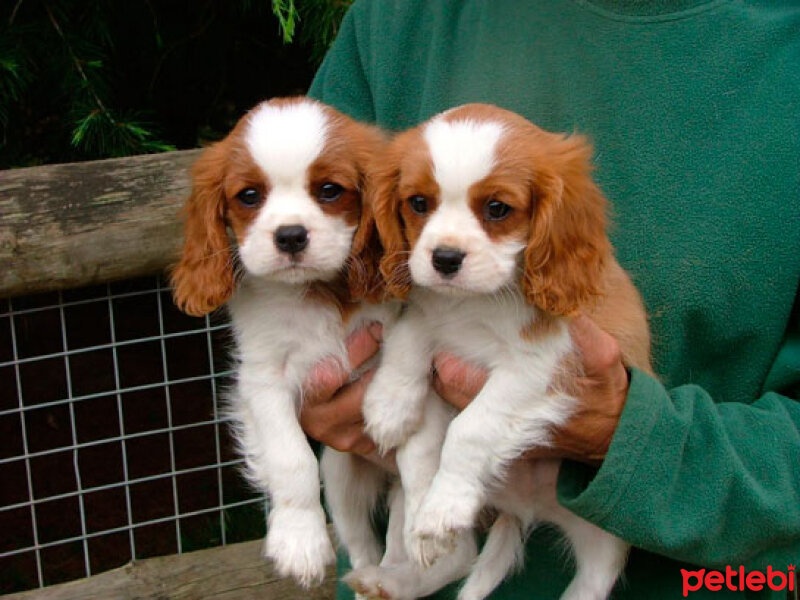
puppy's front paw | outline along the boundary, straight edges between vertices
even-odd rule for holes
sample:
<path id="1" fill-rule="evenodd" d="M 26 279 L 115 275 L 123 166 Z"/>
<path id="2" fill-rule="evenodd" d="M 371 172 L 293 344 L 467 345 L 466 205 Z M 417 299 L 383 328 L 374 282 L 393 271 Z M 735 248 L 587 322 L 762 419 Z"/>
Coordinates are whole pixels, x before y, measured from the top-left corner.
<path id="1" fill-rule="evenodd" d="M 423 414 L 423 401 L 429 386 L 427 379 L 410 381 L 391 369 L 379 369 L 365 394 L 362 408 L 365 424 L 365 431 L 376 443 L 382 454 L 403 444 L 412 433 L 419 427 Z"/>
<path id="2" fill-rule="evenodd" d="M 476 516 L 480 508 L 480 503 L 471 493 L 453 494 L 429 493 L 414 519 L 406 550 L 420 566 L 427 568 L 434 564 L 439 558 L 454 551 L 459 536 L 465 531 L 473 527 Z M 436 492 L 433 487 L 430 492 Z"/>
<path id="3" fill-rule="evenodd" d="M 264 554 L 272 560 L 279 575 L 283 577 L 290 576 L 305 588 L 320 584 L 324 580 L 326 566 L 332 563 L 336 557 L 326 529 L 324 515 L 321 510 L 316 510 L 289 508 L 280 508 L 270 511 Z"/>
<path id="4" fill-rule="evenodd" d="M 414 596 L 403 595 L 411 582 L 405 581 L 400 570 L 396 568 L 375 566 L 370 566 L 356 569 L 345 575 L 342 579 L 356 594 L 357 599 L 372 600 L 403 600 Z"/>

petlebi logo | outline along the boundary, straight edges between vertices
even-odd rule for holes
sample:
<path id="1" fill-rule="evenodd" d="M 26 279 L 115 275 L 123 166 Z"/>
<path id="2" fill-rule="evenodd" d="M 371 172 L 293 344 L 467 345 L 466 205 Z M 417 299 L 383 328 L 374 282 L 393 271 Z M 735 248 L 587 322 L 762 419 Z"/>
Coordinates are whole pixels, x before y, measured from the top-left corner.
<path id="1" fill-rule="evenodd" d="M 777 591 L 788 590 L 795 591 L 795 565 L 790 563 L 785 571 L 775 570 L 772 566 L 768 566 L 766 572 L 758 571 L 750 571 L 746 573 L 742 565 L 737 570 L 727 565 L 724 572 L 720 571 L 702 569 L 695 571 L 681 569 L 683 581 L 683 597 L 687 597 L 690 592 L 694 592 L 704 588 L 710 591 L 719 591 L 723 589 L 734 591 L 760 591 L 766 589 Z"/>

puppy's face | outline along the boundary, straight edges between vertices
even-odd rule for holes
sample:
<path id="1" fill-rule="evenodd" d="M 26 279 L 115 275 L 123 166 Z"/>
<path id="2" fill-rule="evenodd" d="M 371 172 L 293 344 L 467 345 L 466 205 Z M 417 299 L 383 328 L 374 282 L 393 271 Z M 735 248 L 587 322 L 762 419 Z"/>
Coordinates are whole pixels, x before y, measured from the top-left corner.
<path id="1" fill-rule="evenodd" d="M 507 173 L 507 177 L 497 177 L 496 164 L 504 131 L 503 123 L 495 121 L 453 120 L 445 116 L 428 124 L 421 129 L 417 141 L 427 149 L 426 160 L 414 162 L 400 171 L 398 191 L 401 200 L 400 209 L 411 251 L 408 264 L 413 283 L 451 293 L 468 292 L 489 293 L 515 282 L 519 258 L 527 240 L 531 209 L 525 175 L 521 173 Z"/>
<path id="2" fill-rule="evenodd" d="M 246 273 L 262 279 L 296 284 L 331 280 L 343 272 L 348 264 L 363 261 L 373 226 L 370 212 L 363 209 L 361 200 L 367 166 L 383 143 L 378 133 L 315 101 L 303 97 L 266 101 L 243 117 L 228 137 L 205 152 L 193 168 L 193 192 L 187 204 L 186 235 L 182 258 L 173 274 L 176 302 L 191 314 L 203 314 L 226 301 L 234 287 L 232 261 L 225 229 L 230 228 L 236 239 L 239 260 Z M 365 274 L 364 264 L 357 264 L 359 276 Z"/>
<path id="3" fill-rule="evenodd" d="M 265 103 L 250 113 L 240 135 L 231 142 L 234 161 L 230 160 L 223 184 L 226 205 L 232 227 L 239 242 L 239 256 L 246 270 L 256 276 L 295 283 L 332 278 L 340 271 L 350 252 L 351 242 L 361 214 L 360 195 L 362 169 L 353 148 L 356 142 L 352 123 L 315 103 L 305 101 L 277 104 Z"/>
<path id="4" fill-rule="evenodd" d="M 451 294 L 492 294 L 510 286 L 521 286 L 528 300 L 546 310 L 566 315 L 596 293 L 602 264 L 609 248 L 605 233 L 605 200 L 590 179 L 589 148 L 581 138 L 559 136 L 543 131 L 516 114 L 488 105 L 468 105 L 443 113 L 415 129 L 396 137 L 388 151 L 388 158 L 377 177 L 375 204 L 376 218 L 387 253 L 382 268 L 393 291 L 402 297 L 410 283 Z"/>

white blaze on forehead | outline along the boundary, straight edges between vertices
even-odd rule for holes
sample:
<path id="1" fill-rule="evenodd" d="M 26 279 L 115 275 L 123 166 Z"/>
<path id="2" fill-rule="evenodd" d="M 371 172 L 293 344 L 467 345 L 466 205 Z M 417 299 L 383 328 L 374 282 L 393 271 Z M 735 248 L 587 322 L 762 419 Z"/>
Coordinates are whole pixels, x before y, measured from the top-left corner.
<path id="1" fill-rule="evenodd" d="M 274 184 L 289 184 L 304 180 L 306 170 L 322 151 L 326 140 L 327 119 L 322 108 L 313 102 L 301 102 L 279 105 L 264 104 L 251 115 L 244 138 L 253 158 Z"/>
<path id="2" fill-rule="evenodd" d="M 503 126 L 496 122 L 479 122 L 467 119 L 450 121 L 436 119 L 424 128 L 423 136 L 428 145 L 434 169 L 434 176 L 441 189 L 443 200 L 464 195 L 471 185 L 487 176 L 494 166 L 496 146 L 503 132 Z"/>

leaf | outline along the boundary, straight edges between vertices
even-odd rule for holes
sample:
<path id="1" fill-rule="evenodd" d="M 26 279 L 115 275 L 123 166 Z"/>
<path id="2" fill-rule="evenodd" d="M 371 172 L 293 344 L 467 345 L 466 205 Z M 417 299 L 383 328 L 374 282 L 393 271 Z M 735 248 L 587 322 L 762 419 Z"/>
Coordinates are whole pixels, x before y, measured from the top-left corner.
<path id="1" fill-rule="evenodd" d="M 299 17 L 294 0 L 272 0 L 272 4 L 273 12 L 278 20 L 284 43 L 291 43 L 294 37 L 296 23 L 299 19 Z"/>

